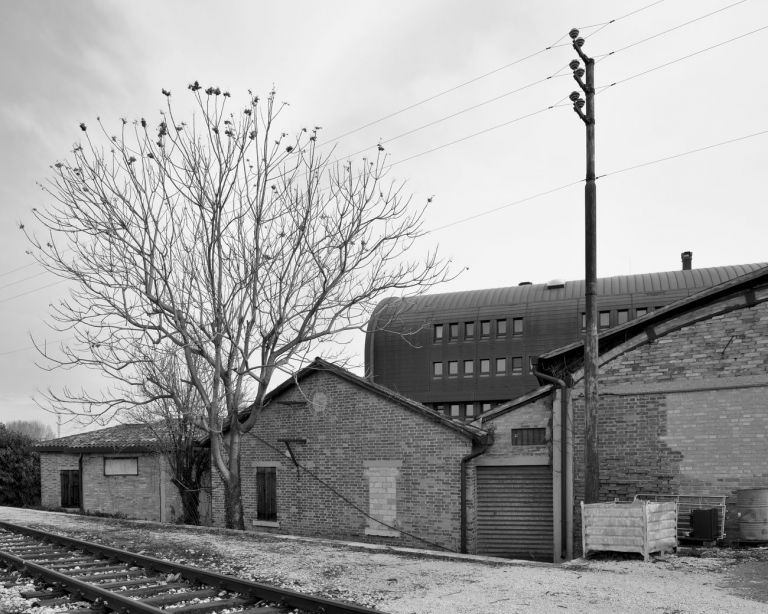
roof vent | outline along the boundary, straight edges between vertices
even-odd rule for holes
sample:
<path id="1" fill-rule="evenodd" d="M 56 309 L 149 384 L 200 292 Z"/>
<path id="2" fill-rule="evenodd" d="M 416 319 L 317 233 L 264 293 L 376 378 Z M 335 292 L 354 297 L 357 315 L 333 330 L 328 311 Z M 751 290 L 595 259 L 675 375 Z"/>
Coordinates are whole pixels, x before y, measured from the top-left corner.
<path id="1" fill-rule="evenodd" d="M 547 282 L 547 288 L 549 289 L 553 289 L 564 288 L 565 286 L 565 281 L 561 279 L 553 279 Z"/>
<path id="2" fill-rule="evenodd" d="M 692 251 L 686 251 L 681 253 L 682 266 L 682 270 L 692 270 Z"/>
<path id="3" fill-rule="evenodd" d="M 518 284 L 518 286 L 525 286 L 532 285 L 532 282 L 528 281 L 523 281 Z"/>

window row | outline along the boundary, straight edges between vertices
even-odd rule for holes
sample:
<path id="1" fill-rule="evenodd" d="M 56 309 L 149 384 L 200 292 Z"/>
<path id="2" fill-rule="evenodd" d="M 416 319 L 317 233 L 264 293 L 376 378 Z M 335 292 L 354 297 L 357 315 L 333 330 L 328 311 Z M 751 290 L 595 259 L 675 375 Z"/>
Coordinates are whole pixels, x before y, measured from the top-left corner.
<path id="1" fill-rule="evenodd" d="M 501 403 L 497 402 L 469 402 L 467 403 L 438 403 L 432 404 L 432 407 L 437 413 L 454 418 L 463 419 L 472 419 L 478 416 L 482 413 L 489 411 Z"/>
<path id="2" fill-rule="evenodd" d="M 432 363 L 432 377 L 437 378 L 446 376 L 451 377 L 472 377 L 476 375 L 485 376 L 523 375 L 523 356 L 514 356 L 512 357 L 504 357 L 458 360 L 452 360 Z M 530 357 L 529 369 L 533 368 L 535 357 Z"/>
<path id="3" fill-rule="evenodd" d="M 437 343 L 446 340 L 450 342 L 462 340 L 484 339 L 493 337 L 504 338 L 510 333 L 514 336 L 519 336 L 523 334 L 524 326 L 524 318 L 511 318 L 511 327 L 508 319 L 482 320 L 478 322 L 472 321 L 433 325 L 433 341 Z"/>
<path id="4" fill-rule="evenodd" d="M 640 318 L 648 314 L 651 309 L 650 307 L 638 307 L 633 310 L 628 309 L 608 310 L 602 310 L 598 312 L 597 325 L 600 330 L 606 329 L 624 324 L 630 320 Z M 586 330 L 586 312 L 581 312 L 581 329 Z M 655 310 L 663 309 L 663 306 L 656 306 Z M 633 314 L 633 318 L 629 317 Z"/>

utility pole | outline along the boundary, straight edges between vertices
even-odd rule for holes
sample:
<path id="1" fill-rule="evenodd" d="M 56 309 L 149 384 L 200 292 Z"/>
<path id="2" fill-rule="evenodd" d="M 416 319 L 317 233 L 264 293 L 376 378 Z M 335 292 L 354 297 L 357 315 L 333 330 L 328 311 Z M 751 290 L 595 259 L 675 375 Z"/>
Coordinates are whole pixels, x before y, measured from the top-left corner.
<path id="1" fill-rule="evenodd" d="M 569 65 L 573 72 L 574 78 L 584 93 L 586 102 L 577 90 L 570 94 L 574 110 L 586 125 L 586 172 L 585 195 L 585 288 L 586 310 L 584 364 L 585 418 L 584 476 L 585 482 L 584 500 L 587 504 L 599 501 L 599 462 L 597 448 L 598 390 L 598 354 L 596 272 L 596 210 L 595 155 L 594 60 L 581 51 L 585 40 L 579 36 L 579 31 L 574 28 L 569 32 L 573 48 L 584 63 L 585 68 L 581 68 L 578 60 L 571 61 Z M 586 113 L 582 110 L 586 105 Z M 586 75 L 586 80 L 581 79 Z"/>

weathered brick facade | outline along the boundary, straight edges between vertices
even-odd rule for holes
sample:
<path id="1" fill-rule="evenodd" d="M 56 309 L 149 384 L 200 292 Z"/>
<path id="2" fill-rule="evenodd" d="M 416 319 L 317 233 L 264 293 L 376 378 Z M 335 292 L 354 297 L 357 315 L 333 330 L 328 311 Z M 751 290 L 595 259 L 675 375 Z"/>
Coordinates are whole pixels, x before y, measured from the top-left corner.
<path id="1" fill-rule="evenodd" d="M 252 432 L 243 436 L 241 462 L 242 490 L 246 528 L 273 532 L 420 547 L 435 545 L 455 551 L 460 548 L 460 481 L 461 459 L 473 450 L 472 436 L 447 425 L 447 420 L 426 410 L 414 410 L 411 402 L 402 403 L 333 372 L 320 369 L 313 371 L 275 396 L 259 418 Z M 276 467 L 277 520 L 261 522 L 257 518 L 256 467 Z M 214 523 L 220 526 L 224 524 L 224 501 L 222 483 L 214 477 L 213 500 Z M 294 465 L 283 440 L 305 439 L 306 443 L 289 443 L 301 468 Z M 390 525 L 386 526 L 369 518 L 367 514 Z"/>
<path id="2" fill-rule="evenodd" d="M 728 539 L 738 538 L 738 528 L 735 490 L 768 486 L 768 292 L 757 285 L 746 298 L 723 297 L 707 304 L 693 304 L 690 311 L 665 320 L 661 316 L 650 335 L 643 333 L 601 356 L 599 422 L 600 500 L 631 499 L 638 493 L 727 495 L 726 531 Z M 573 392 L 575 429 L 574 490 L 576 543 L 580 542 L 580 522 L 578 504 L 584 495 L 583 454 L 583 388 L 580 381 Z"/>
<path id="3" fill-rule="evenodd" d="M 183 513 L 177 489 L 171 482 L 167 472 L 165 460 L 161 455 L 144 453 L 71 454 L 55 452 L 41 452 L 41 502 L 44 507 L 61 507 L 61 470 L 79 470 L 82 455 L 81 488 L 81 509 L 86 512 L 97 512 L 111 514 L 124 514 L 130 518 L 172 522 Z M 113 458 L 138 458 L 138 475 L 104 475 L 104 457 Z"/>

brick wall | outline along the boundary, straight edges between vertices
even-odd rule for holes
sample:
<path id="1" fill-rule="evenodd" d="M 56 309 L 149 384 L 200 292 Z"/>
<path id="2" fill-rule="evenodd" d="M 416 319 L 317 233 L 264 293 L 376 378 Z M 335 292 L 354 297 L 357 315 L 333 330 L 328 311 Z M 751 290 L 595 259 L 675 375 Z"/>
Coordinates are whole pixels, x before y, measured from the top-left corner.
<path id="1" fill-rule="evenodd" d="M 744 488 L 768 486 L 768 302 L 749 308 L 741 308 L 685 327 L 618 357 L 600 368 L 599 448 L 601 487 L 600 500 L 629 499 L 639 493 L 727 495 L 726 533 L 733 539 L 738 533 L 734 491 Z M 577 544 L 581 540 L 578 503 L 583 497 L 583 388 L 577 388 L 574 395 L 575 453 L 575 488 Z"/>
<path id="2" fill-rule="evenodd" d="M 242 489 L 246 528 L 293 534 L 422 547 L 430 545 L 408 534 L 457 551 L 460 538 L 460 461 L 473 447 L 470 439 L 398 404 L 328 373 L 315 372 L 282 395 L 279 402 L 308 402 L 298 405 L 273 402 L 260 417 L 252 433 L 244 435 L 242 445 Z M 373 473 L 387 468 L 394 477 L 396 510 L 394 524 L 399 536 L 371 535 L 367 514 L 371 508 L 369 488 Z M 277 466 L 277 526 L 256 522 L 256 466 Z M 214 523 L 220 526 L 224 523 L 223 492 L 218 476 L 214 476 L 213 503 Z M 285 444 L 277 440 L 306 438 L 307 444 L 291 444 L 298 462 L 308 470 L 297 468 L 288 455 Z"/>
<path id="3" fill-rule="evenodd" d="M 177 489 L 170 481 L 163 457 L 153 454 L 127 453 L 123 454 L 83 454 L 81 479 L 82 499 L 81 503 L 83 511 L 116 514 L 124 514 L 130 518 L 173 522 L 176 517 L 183 515 Z M 80 454 L 41 453 L 41 501 L 43 506 L 56 507 L 61 506 L 61 491 L 60 470 L 78 470 Z M 138 458 L 138 475 L 104 475 L 104 456 L 112 458 L 119 457 Z M 161 512 L 161 501 L 164 507 Z"/>

